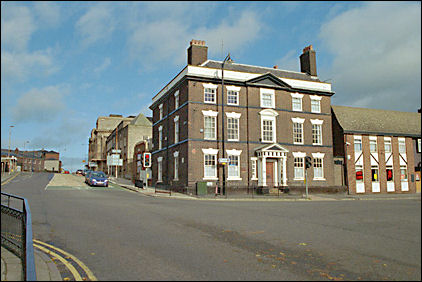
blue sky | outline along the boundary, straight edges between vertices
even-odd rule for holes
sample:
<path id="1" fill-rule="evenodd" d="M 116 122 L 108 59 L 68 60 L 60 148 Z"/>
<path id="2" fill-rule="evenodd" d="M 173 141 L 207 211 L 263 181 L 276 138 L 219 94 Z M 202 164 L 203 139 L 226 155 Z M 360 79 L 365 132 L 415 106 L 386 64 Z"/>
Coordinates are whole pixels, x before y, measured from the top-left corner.
<path id="1" fill-rule="evenodd" d="M 414 112 L 421 107 L 421 2 L 193 2 L 15 2 L 1 1 L 1 147 L 9 148 L 9 126 L 14 125 L 11 136 L 11 147 L 55 150 L 60 152 L 64 167 L 73 170 L 81 167 L 88 151 L 88 139 L 98 117 L 111 114 L 136 115 L 141 112 L 149 116 L 151 100 L 187 63 L 186 53 L 191 39 L 206 40 L 209 59 L 222 60 L 228 52 L 236 63 L 271 67 L 277 64 L 280 69 L 300 71 L 299 57 L 304 47 L 312 44 L 317 53 L 317 70 L 319 78 L 332 83 L 332 89 L 336 92 L 331 104 Z"/>

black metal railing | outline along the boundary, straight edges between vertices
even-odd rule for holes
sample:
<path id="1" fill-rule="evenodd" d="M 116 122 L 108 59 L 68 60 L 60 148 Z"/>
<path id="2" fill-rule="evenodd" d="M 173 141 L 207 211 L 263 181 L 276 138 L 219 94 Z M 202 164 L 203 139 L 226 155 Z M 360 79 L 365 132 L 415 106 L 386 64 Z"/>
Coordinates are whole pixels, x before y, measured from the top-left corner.
<path id="1" fill-rule="evenodd" d="M 25 281 L 36 281 L 36 275 L 34 253 L 33 245 L 31 212 L 27 200 L 24 198 L 1 192 L 1 246 L 5 248 L 22 260 L 22 279 Z"/>

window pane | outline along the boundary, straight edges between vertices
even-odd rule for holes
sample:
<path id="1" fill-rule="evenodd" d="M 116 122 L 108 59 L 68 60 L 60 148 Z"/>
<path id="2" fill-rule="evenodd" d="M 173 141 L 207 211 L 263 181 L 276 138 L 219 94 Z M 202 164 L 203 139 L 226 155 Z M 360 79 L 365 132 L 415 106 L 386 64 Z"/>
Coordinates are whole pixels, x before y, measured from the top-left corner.
<path id="1" fill-rule="evenodd" d="M 300 110 L 298 111 L 302 110 L 302 100 L 301 98 L 297 98 L 293 97 L 292 100 L 292 109 L 295 110 Z"/>
<path id="2" fill-rule="evenodd" d="M 273 141 L 273 121 L 271 120 L 263 120 L 262 125 L 263 123 L 263 130 L 262 128 L 263 137 L 263 141 Z"/>
<path id="3" fill-rule="evenodd" d="M 204 91 L 204 101 L 206 102 L 210 102 L 215 103 L 215 93 L 216 93 L 215 89 L 209 88 L 205 88 Z"/>
<path id="4" fill-rule="evenodd" d="M 204 139 L 214 139 L 216 138 L 215 133 L 215 125 L 216 119 L 215 117 L 205 116 L 204 117 Z"/>
<path id="5" fill-rule="evenodd" d="M 378 168 L 376 167 L 372 167 L 371 171 L 372 173 L 372 182 L 378 182 L 379 180 Z"/>
<path id="6" fill-rule="evenodd" d="M 385 149 L 385 153 L 391 153 L 392 151 L 391 140 L 384 140 Z"/>
<path id="7" fill-rule="evenodd" d="M 362 143 L 361 139 L 355 139 L 354 142 L 354 146 L 355 152 L 361 152 L 362 150 Z"/>
<path id="8" fill-rule="evenodd" d="M 401 179 L 401 181 L 407 181 L 408 177 L 407 179 L 407 167 L 403 167 L 403 165 L 400 169 Z"/>
<path id="9" fill-rule="evenodd" d="M 229 90 L 227 96 L 228 94 L 227 99 L 228 99 L 227 102 L 229 104 L 236 104 L 237 106 L 238 102 L 238 93 L 240 92 Z"/>
<path id="10" fill-rule="evenodd" d="M 356 182 L 363 182 L 363 167 L 361 166 L 356 166 Z"/>
<path id="11" fill-rule="evenodd" d="M 370 140 L 370 152 L 373 153 L 377 153 L 377 141 L 375 140 Z"/>
<path id="12" fill-rule="evenodd" d="M 238 140 L 239 138 L 239 129 L 238 122 L 239 124 L 239 119 L 235 118 L 228 118 L 228 139 L 231 140 Z"/>
<path id="13" fill-rule="evenodd" d="M 399 140 L 399 153 L 406 153 L 406 149 L 405 142 L 404 140 Z"/>
<path id="14" fill-rule="evenodd" d="M 230 157 L 229 155 L 230 162 L 228 166 L 228 176 L 231 177 L 240 177 L 239 170 L 239 156 L 235 156 L 231 155 Z"/>
<path id="15" fill-rule="evenodd" d="M 390 167 L 386 169 L 387 181 L 393 181 L 393 169 Z"/>
<path id="16" fill-rule="evenodd" d="M 320 101 L 318 100 L 311 100 L 311 111 L 314 112 L 320 112 Z"/>
<path id="17" fill-rule="evenodd" d="M 262 93 L 261 98 L 262 99 L 261 103 L 263 107 L 273 107 L 272 98 L 272 94 L 266 93 Z"/>
<path id="18" fill-rule="evenodd" d="M 314 178 L 323 178 L 323 170 L 322 159 L 318 158 L 314 158 L 313 164 L 314 168 Z"/>
<path id="19" fill-rule="evenodd" d="M 294 161 L 294 178 L 304 179 L 304 163 L 303 158 L 295 158 Z"/>
<path id="20" fill-rule="evenodd" d="M 294 143 L 302 143 L 303 141 L 302 137 L 303 129 L 303 124 L 301 123 L 293 123 L 293 127 Z"/>
<path id="21" fill-rule="evenodd" d="M 321 133 L 321 125 L 312 124 L 312 128 L 313 144 L 322 144 Z"/>

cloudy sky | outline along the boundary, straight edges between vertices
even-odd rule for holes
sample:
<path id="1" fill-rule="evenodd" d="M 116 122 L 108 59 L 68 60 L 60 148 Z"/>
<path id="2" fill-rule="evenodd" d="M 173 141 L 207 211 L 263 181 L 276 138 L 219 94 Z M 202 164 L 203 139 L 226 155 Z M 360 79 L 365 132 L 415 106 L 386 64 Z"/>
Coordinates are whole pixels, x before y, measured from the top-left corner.
<path id="1" fill-rule="evenodd" d="M 150 117 L 151 98 L 187 64 L 186 53 L 191 39 L 206 40 L 209 59 L 222 60 L 228 52 L 236 63 L 271 67 L 277 64 L 280 69 L 300 71 L 299 56 L 305 46 L 312 44 L 317 53 L 317 71 L 320 79 L 331 83 L 335 93 L 331 104 L 414 112 L 421 107 L 421 2 L 198 2 L 13 2 L 1 1 L 1 147 L 9 148 L 9 125 L 14 125 L 11 131 L 11 148 L 56 150 L 60 152 L 65 168 L 74 170 L 83 166 L 82 160 L 87 156 L 90 131 L 95 125 L 97 117 L 111 114 L 136 115 L 141 112 Z"/>

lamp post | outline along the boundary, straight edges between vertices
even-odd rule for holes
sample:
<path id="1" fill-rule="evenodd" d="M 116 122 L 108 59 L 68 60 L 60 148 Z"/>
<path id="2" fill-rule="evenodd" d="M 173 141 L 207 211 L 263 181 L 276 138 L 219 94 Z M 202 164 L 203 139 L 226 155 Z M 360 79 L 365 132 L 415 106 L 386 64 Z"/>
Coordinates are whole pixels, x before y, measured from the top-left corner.
<path id="1" fill-rule="evenodd" d="M 221 93 L 222 101 L 221 99 L 222 107 L 222 149 L 223 153 L 222 151 L 223 160 L 225 157 L 225 128 L 224 109 L 224 68 L 226 61 L 227 61 L 231 62 L 230 53 L 224 58 L 222 65 L 222 89 Z M 226 190 L 225 191 L 226 186 L 225 167 L 225 165 L 223 165 L 223 183 L 222 191 L 220 191 L 220 194 L 225 194 Z"/>
<path id="2" fill-rule="evenodd" d="M 8 171 L 10 175 L 11 169 L 11 165 L 12 163 L 10 159 L 10 153 L 11 137 L 11 129 L 15 126 L 11 125 L 9 127 L 9 144 L 8 157 L 9 167 Z"/>

